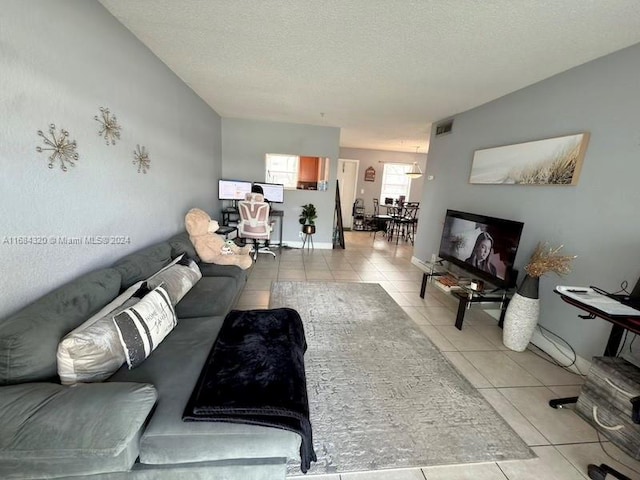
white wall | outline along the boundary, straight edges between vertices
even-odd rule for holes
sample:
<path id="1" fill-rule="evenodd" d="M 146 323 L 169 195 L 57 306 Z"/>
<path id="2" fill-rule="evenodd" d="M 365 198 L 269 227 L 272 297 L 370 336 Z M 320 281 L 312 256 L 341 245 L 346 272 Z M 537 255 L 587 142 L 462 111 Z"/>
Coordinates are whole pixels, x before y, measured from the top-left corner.
<path id="1" fill-rule="evenodd" d="M 302 244 L 298 234 L 302 229 L 298 221 L 303 204 L 314 203 L 318 213 L 314 243 L 316 247 L 331 248 L 332 243 L 336 177 L 340 132 L 339 128 L 240 119 L 224 118 L 222 122 L 222 178 L 255 181 L 265 181 L 265 154 L 274 153 L 326 157 L 330 157 L 329 187 L 327 191 L 285 190 L 284 203 L 273 206 L 284 211 L 283 241 L 290 245 Z"/>
<path id="2" fill-rule="evenodd" d="M 537 242 L 546 241 L 555 246 L 563 244 L 566 254 L 577 254 L 572 273 L 565 278 L 549 275 L 540 279 L 541 324 L 566 339 L 583 358 L 602 355 L 611 325 L 600 319 L 584 320 L 577 317 L 578 310 L 564 303 L 552 290 L 557 285 L 596 285 L 610 291 L 618 290 L 622 281 L 628 281 L 631 289 L 640 275 L 640 223 L 636 210 L 640 202 L 640 132 L 638 128 L 640 61 L 640 44 L 578 67 L 455 117 L 452 134 L 431 138 L 427 173 L 436 177 L 425 185 L 414 256 L 424 260 L 437 253 L 445 211 L 449 208 L 522 221 L 525 225 L 515 266 L 522 271 Z M 578 186 L 571 187 L 494 185 L 472 185 L 468 183 L 474 150 L 571 134 L 590 131 L 591 136 Z"/>
<path id="3" fill-rule="evenodd" d="M 122 25 L 96 1 L 64 0 L 3 1 L 0 19 L 0 107 L 3 119 L 0 123 L 0 257 L 2 261 L 0 280 L 0 316 L 4 316 L 55 287 L 97 267 L 109 265 L 121 256 L 166 238 L 184 228 L 184 214 L 195 205 L 211 212 L 219 210 L 216 190 L 221 168 L 221 118 L 200 99 Z M 69 131 L 69 138 L 77 140 L 79 157 L 77 166 L 64 173 L 59 167 L 47 168 L 47 154 L 35 152 L 38 145 L 45 146 L 35 132 L 46 131 L 50 122 Z M 44 238 L 96 236 L 127 236 L 131 243 L 123 245 L 14 245 L 10 239 L 34 235 Z M 115 114 L 122 128 L 121 140 L 114 146 L 108 146 L 97 134 L 100 125 L 93 119 L 101 107 L 107 107 Z M 150 154 L 152 168 L 146 175 L 138 173 L 132 162 L 136 144 L 145 145 Z"/>

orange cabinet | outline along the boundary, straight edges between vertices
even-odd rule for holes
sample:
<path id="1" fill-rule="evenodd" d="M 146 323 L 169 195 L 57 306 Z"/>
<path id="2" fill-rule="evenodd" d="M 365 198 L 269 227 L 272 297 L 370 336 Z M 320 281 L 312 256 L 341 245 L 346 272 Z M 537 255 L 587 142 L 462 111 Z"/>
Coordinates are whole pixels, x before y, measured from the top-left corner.
<path id="1" fill-rule="evenodd" d="M 299 171 L 298 180 L 301 182 L 318 182 L 318 177 L 319 157 L 307 157 L 301 156 L 300 159 Z"/>

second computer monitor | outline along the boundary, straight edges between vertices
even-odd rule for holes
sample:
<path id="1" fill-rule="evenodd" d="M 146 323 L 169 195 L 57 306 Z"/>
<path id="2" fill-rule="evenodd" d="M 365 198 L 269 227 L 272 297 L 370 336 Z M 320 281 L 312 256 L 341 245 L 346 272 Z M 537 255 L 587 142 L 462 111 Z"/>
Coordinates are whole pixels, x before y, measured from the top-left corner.
<path id="1" fill-rule="evenodd" d="M 257 182 L 253 182 L 253 185 L 257 185 L 262 188 L 265 199 L 272 203 L 284 203 L 284 185 L 282 184 L 267 183 Z"/>

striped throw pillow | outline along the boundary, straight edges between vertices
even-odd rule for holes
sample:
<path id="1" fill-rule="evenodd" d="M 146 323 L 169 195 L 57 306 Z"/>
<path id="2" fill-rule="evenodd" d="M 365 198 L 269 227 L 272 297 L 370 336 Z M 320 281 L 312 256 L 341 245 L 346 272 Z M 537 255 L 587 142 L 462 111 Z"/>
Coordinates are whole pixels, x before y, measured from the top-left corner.
<path id="1" fill-rule="evenodd" d="M 158 286 L 134 306 L 127 309 L 116 315 L 113 319 L 121 342 L 125 352 L 126 360 L 130 370 L 143 362 L 177 324 L 176 315 L 168 294 L 163 286 Z"/>

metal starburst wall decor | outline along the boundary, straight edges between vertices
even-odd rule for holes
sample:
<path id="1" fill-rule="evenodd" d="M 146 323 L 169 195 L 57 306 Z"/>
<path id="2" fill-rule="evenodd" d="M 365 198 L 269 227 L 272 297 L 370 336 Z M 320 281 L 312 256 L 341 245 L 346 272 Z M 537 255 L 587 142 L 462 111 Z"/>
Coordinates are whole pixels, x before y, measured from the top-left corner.
<path id="1" fill-rule="evenodd" d="M 151 159 L 150 161 L 149 156 L 144 146 L 137 145 L 136 150 L 134 150 L 134 157 L 133 164 L 138 166 L 138 173 L 142 173 L 146 174 L 148 169 L 150 169 L 150 165 Z"/>
<path id="2" fill-rule="evenodd" d="M 55 124 L 50 124 L 49 128 L 48 135 L 39 129 L 37 133 L 43 140 L 46 147 L 36 147 L 37 152 L 52 152 L 49 158 L 49 162 L 48 166 L 51 170 L 58 160 L 61 168 L 65 173 L 67 170 L 67 164 L 72 167 L 76 166 L 74 162 L 78 160 L 79 156 L 76 151 L 77 145 L 75 140 L 70 141 L 68 137 L 69 133 L 65 130 L 61 129 L 59 134 L 56 133 L 56 128 Z"/>
<path id="3" fill-rule="evenodd" d="M 108 108 L 100 107 L 101 116 L 97 115 L 93 118 L 101 124 L 101 128 L 97 134 L 105 139 L 107 145 L 116 145 L 116 139 L 120 140 L 120 134 L 121 126 L 117 122 L 116 116 L 111 114 Z"/>

